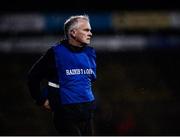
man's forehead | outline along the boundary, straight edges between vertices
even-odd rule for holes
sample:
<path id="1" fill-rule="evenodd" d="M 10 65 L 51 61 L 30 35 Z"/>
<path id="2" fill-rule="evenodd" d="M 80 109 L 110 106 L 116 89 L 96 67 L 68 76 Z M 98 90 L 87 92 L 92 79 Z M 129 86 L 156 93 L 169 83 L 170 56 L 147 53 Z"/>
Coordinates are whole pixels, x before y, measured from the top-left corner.
<path id="1" fill-rule="evenodd" d="M 90 25 L 89 21 L 86 20 L 82 20 L 77 23 L 81 26 L 86 26 L 90 27 Z"/>

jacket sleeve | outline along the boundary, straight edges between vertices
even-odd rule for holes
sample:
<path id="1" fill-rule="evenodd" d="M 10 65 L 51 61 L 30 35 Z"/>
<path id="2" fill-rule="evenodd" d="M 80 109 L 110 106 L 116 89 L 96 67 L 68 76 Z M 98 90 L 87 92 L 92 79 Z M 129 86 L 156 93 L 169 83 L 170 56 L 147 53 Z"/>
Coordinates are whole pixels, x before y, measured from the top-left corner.
<path id="1" fill-rule="evenodd" d="M 28 86 L 30 93 L 32 97 L 38 105 L 42 105 L 47 98 L 47 94 L 48 94 L 46 89 L 41 87 L 42 85 L 43 80 L 48 80 L 49 74 L 50 76 L 53 72 L 51 71 L 55 71 L 51 68 L 55 68 L 54 52 L 52 47 L 46 53 L 39 58 L 31 68 L 28 73 Z"/>

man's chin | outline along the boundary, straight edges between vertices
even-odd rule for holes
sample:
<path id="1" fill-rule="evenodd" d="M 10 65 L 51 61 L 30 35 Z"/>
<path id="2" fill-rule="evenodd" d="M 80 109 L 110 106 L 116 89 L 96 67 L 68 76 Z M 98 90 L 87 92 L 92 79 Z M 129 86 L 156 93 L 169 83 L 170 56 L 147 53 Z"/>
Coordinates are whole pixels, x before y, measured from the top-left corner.
<path id="1" fill-rule="evenodd" d="M 90 41 L 88 41 L 84 43 L 87 45 L 90 44 Z"/>
<path id="2" fill-rule="evenodd" d="M 90 42 L 85 42 L 81 45 L 85 45 L 83 46 L 90 44 Z"/>

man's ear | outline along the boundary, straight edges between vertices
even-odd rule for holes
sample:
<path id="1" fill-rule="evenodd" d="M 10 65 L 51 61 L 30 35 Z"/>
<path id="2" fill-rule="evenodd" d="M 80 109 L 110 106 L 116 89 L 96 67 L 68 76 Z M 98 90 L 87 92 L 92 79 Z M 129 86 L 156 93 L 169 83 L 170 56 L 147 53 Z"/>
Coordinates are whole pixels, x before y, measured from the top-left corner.
<path id="1" fill-rule="evenodd" d="M 73 30 L 71 30 L 70 35 L 74 40 L 75 38 L 75 31 Z"/>

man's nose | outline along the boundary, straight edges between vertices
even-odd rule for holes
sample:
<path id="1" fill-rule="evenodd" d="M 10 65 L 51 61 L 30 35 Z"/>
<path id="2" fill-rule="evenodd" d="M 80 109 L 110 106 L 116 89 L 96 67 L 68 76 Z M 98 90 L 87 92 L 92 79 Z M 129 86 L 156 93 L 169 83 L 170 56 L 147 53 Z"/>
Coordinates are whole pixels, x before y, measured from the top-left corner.
<path id="1" fill-rule="evenodd" d="M 92 37 L 92 32 L 89 32 L 88 36 Z"/>

